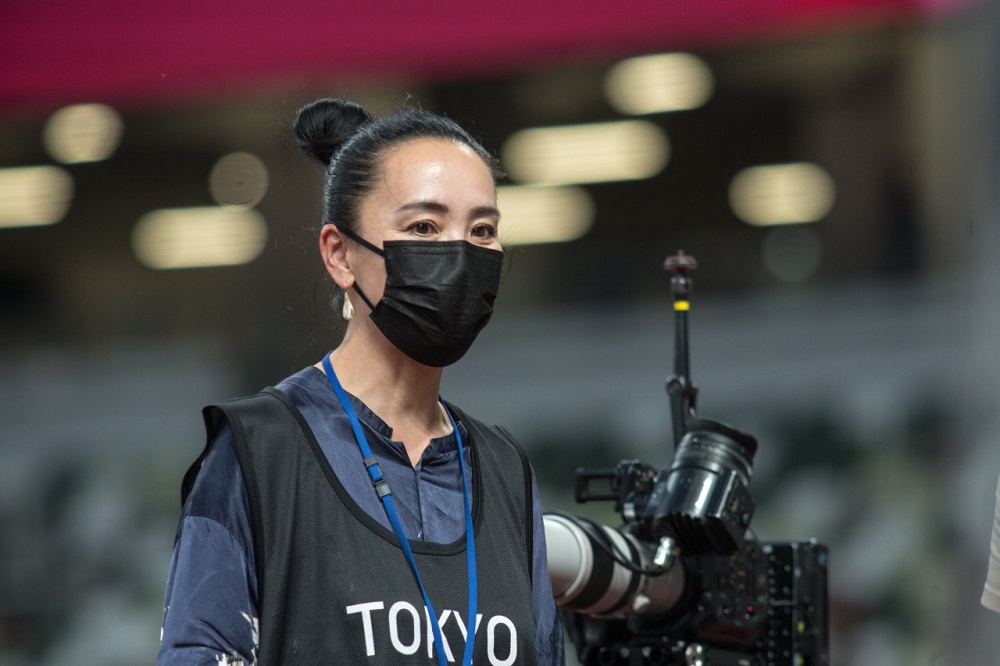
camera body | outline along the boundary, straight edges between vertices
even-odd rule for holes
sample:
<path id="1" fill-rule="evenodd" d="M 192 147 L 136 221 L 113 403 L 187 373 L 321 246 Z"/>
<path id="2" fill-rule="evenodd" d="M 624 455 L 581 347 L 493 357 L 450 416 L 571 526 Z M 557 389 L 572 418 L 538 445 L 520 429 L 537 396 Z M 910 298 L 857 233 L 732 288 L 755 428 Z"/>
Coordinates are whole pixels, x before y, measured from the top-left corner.
<path id="1" fill-rule="evenodd" d="M 568 633 L 584 666 L 655 664 L 693 666 L 824 666 L 828 664 L 827 548 L 816 541 L 759 541 L 749 527 L 755 508 L 749 489 L 757 441 L 752 435 L 695 415 L 694 403 L 697 391 L 688 378 L 687 321 L 691 283 L 688 273 L 698 264 L 682 251 L 664 263 L 671 272 L 677 320 L 674 374 L 666 381 L 672 409 L 675 449 L 669 469 L 657 470 L 636 460 L 622 460 L 615 469 L 576 470 L 576 502 L 612 501 L 624 524 L 618 529 L 565 513 L 546 513 L 544 517 L 551 582 Z"/>
<path id="2" fill-rule="evenodd" d="M 697 666 L 819 666 L 828 664 L 827 597 L 827 548 L 815 541 L 756 541 L 748 538 L 740 549 L 728 556 L 683 556 L 673 565 L 665 611 L 659 598 L 637 612 L 627 604 L 611 615 L 586 613 L 563 605 L 562 620 L 582 665 L 632 666 L 651 664 Z"/>

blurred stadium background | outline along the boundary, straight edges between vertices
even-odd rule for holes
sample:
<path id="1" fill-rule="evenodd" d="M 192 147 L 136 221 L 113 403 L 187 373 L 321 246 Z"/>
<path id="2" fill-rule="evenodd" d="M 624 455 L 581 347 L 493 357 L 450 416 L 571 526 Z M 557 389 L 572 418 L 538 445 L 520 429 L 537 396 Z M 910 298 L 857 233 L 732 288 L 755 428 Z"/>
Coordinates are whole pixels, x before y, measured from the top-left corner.
<path id="1" fill-rule="evenodd" d="M 979 607 L 999 464 L 1000 388 L 997 129 L 1000 13 L 993 4 L 959 0 L 743 0 L 508 3 L 329 3 L 10 0 L 0 5 L 0 665 L 139 664 L 155 660 L 165 576 L 177 518 L 180 477 L 203 446 L 199 408 L 210 401 L 254 391 L 318 359 L 339 335 L 315 248 L 322 174 L 296 148 L 289 128 L 299 105 L 320 96 L 347 96 L 384 112 L 406 100 L 449 114 L 500 155 L 510 176 L 500 195 L 509 260 L 496 317 L 468 357 L 446 373 L 445 396 L 516 433 L 535 463 L 546 505 L 617 522 L 609 507 L 573 506 L 573 470 L 634 457 L 660 467 L 670 461 L 671 439 L 664 380 L 671 370 L 673 326 L 664 257 L 681 248 L 698 257 L 691 329 L 693 379 L 701 388 L 699 413 L 751 432 L 761 441 L 751 489 L 759 503 L 754 529 L 765 539 L 817 538 L 830 546 L 831 656 L 837 666 L 996 664 L 1000 619 Z"/>

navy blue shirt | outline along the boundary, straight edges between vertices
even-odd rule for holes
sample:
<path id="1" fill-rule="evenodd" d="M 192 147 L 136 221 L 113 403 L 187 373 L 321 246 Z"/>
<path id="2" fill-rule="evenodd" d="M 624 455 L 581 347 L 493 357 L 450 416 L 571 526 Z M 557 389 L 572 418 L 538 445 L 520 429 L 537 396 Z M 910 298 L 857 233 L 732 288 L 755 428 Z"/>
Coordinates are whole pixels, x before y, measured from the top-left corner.
<path id="1" fill-rule="evenodd" d="M 158 666 L 181 664 L 231 665 L 255 663 L 258 637 L 257 577 L 247 495 L 231 431 L 226 426 L 212 443 L 184 506 L 168 575 Z M 463 536 L 465 528 L 462 485 L 455 433 L 432 440 L 414 467 L 402 443 L 391 440 L 392 429 L 353 395 L 349 397 L 396 500 L 396 508 L 408 538 L 448 544 Z M 324 373 L 310 366 L 278 384 L 301 413 L 341 483 L 361 508 L 391 530 L 383 507 L 362 464 L 362 458 L 348 420 Z M 545 550 L 544 526 L 536 485 L 532 477 L 533 507 L 533 585 L 532 600 L 536 647 L 540 665 L 564 664 L 562 629 L 552 595 Z M 471 455 L 464 449 L 467 478 L 471 481 Z M 463 442 L 469 441 L 462 423 L 457 423 Z"/>

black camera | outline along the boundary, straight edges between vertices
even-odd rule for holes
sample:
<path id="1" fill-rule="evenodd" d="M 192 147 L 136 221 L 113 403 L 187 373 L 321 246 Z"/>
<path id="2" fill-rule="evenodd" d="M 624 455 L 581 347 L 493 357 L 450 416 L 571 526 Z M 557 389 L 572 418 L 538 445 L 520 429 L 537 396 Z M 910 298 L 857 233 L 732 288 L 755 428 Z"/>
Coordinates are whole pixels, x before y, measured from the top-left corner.
<path id="1" fill-rule="evenodd" d="M 624 522 L 618 529 L 567 513 L 551 512 L 544 515 L 550 576 L 567 631 L 582 664 L 602 666 L 652 664 L 695 666 L 818 666 L 828 664 L 827 580 L 828 549 L 816 541 L 759 541 L 749 528 L 755 507 L 749 489 L 757 440 L 751 435 L 696 415 L 697 390 L 689 378 L 687 320 L 694 258 L 681 252 L 667 258 L 664 266 L 670 272 L 676 322 L 674 374 L 667 380 L 675 447 L 670 468 L 658 471 L 636 460 L 624 460 L 611 470 L 576 470 L 576 502 L 613 501 Z"/>

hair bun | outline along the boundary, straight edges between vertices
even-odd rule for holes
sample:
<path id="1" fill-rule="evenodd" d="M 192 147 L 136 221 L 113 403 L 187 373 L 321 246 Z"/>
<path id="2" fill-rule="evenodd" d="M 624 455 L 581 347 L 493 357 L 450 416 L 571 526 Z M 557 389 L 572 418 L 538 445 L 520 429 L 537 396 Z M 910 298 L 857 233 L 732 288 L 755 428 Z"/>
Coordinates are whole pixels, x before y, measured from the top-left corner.
<path id="1" fill-rule="evenodd" d="M 294 132 L 299 145 L 308 155 L 325 165 L 329 165 L 334 154 L 361 127 L 373 118 L 362 106 L 350 101 L 335 99 L 319 99 L 304 106 L 300 109 L 294 123 Z"/>

